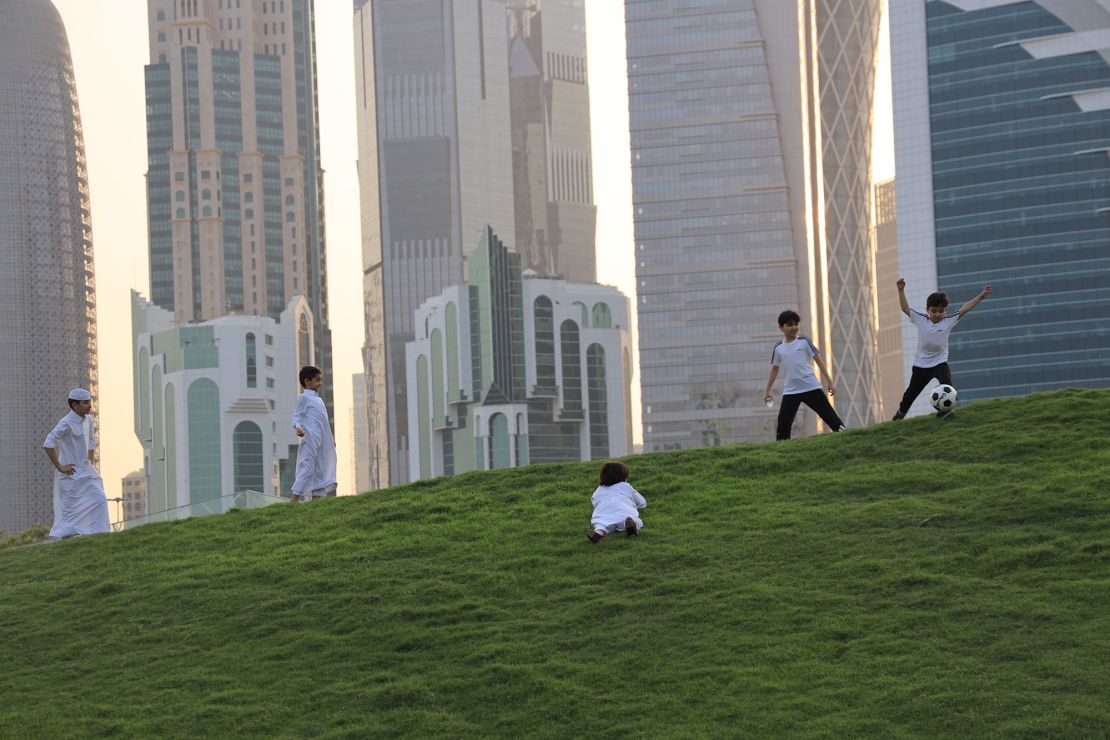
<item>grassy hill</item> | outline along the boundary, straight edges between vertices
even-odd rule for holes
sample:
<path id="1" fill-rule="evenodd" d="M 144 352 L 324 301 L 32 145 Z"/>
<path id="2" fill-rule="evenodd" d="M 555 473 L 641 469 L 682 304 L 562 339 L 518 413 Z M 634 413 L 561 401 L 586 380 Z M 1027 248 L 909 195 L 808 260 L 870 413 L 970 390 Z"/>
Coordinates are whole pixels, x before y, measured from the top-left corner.
<path id="1" fill-rule="evenodd" d="M 633 483 L 648 499 L 643 535 L 593 547 L 584 538 L 598 464 L 542 466 L 424 482 L 373 494 L 143 527 L 134 531 L 0 551 L 0 737 L 83 735 L 166 736 L 610 736 L 1105 735 L 1110 729 L 1110 392 L 1070 390 L 963 407 L 954 421 L 923 418 L 807 440 L 629 457 Z"/>

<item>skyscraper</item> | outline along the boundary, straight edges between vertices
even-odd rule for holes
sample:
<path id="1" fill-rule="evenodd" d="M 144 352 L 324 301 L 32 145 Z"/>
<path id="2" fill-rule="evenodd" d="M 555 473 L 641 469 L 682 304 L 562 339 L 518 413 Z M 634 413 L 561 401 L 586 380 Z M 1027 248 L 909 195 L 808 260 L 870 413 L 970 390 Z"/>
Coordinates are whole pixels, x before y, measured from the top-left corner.
<path id="1" fill-rule="evenodd" d="M 892 416 L 897 408 L 909 378 L 909 368 L 903 366 L 903 317 L 895 285 L 900 276 L 896 227 L 896 191 L 894 179 L 875 185 L 876 272 L 878 317 L 878 343 L 883 415 Z"/>
<path id="2" fill-rule="evenodd" d="M 596 208 L 593 203 L 591 148 L 584 0 L 509 0 L 509 75 L 511 110 L 513 173 L 516 223 L 516 250 L 522 255 L 525 269 L 531 269 L 542 275 L 561 275 L 570 282 L 591 283 L 596 279 L 595 250 Z"/>
<path id="3" fill-rule="evenodd" d="M 317 359 L 325 373 L 331 373 L 331 339 L 328 322 L 322 176 L 318 122 L 313 0 L 148 0 L 151 63 L 146 67 L 148 150 L 148 205 L 152 303 L 173 312 L 177 323 L 200 322 L 235 313 L 278 318 L 295 295 L 305 296 L 312 311 Z M 331 408 L 330 390 L 324 399 Z"/>
<path id="4" fill-rule="evenodd" d="M 96 305 L 90 205 L 82 129 L 73 69 L 65 27 L 51 0 L 0 1 L 0 317 L 0 378 L 0 469 L 0 530 L 13 534 L 39 522 L 49 525 L 53 515 L 51 469 L 40 449 L 47 433 L 68 410 L 65 399 L 71 387 L 85 386 L 97 397 Z"/>
<path id="5" fill-rule="evenodd" d="M 645 450 L 677 449 L 772 437 L 774 424 L 761 398 L 777 333 L 774 319 L 782 308 L 797 308 L 803 316 L 803 331 L 818 344 L 834 377 L 840 414 L 851 427 L 878 421 L 879 390 L 870 179 L 871 111 L 881 0 L 625 0 L 639 326 Z M 805 412 L 796 423 L 803 430 L 816 430 L 816 417 Z"/>
<path id="6" fill-rule="evenodd" d="M 898 191 L 897 221 L 899 252 L 911 305 L 920 306 L 929 292 L 944 289 L 957 307 L 991 282 L 995 292 L 961 323 L 950 340 L 954 381 L 962 400 L 1014 395 L 1063 386 L 1110 386 L 1110 112 L 1110 8 L 1104 0 L 893 0 L 891 7 L 892 75 Z M 904 334 L 905 363 L 911 364 L 915 345 L 913 333 Z M 923 395 L 914 409 L 927 408 Z"/>
<path id="7" fill-rule="evenodd" d="M 475 249 L 487 223 L 510 244 L 515 243 L 505 0 L 355 0 L 354 28 L 362 229 L 364 302 L 366 326 L 364 353 L 369 414 L 371 483 L 376 488 L 407 481 L 409 444 L 404 345 L 414 339 L 414 312 L 423 301 L 462 281 L 463 257 Z"/>

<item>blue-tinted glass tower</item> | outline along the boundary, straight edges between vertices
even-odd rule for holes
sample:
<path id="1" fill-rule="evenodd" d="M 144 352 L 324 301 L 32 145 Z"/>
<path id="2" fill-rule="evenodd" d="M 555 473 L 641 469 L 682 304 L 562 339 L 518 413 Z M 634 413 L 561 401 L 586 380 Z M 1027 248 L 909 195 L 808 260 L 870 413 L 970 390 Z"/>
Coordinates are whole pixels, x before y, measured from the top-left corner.
<path id="1" fill-rule="evenodd" d="M 954 381 L 964 400 L 1015 395 L 1062 386 L 1110 386 L 1110 8 L 1096 0 L 929 0 L 896 0 L 892 5 L 892 44 L 898 184 L 899 261 L 905 267 L 911 305 L 922 308 L 928 292 L 946 290 L 955 309 L 990 282 L 996 290 L 953 333 L 950 344 Z M 914 332 L 904 332 L 908 372 L 915 339 Z"/>

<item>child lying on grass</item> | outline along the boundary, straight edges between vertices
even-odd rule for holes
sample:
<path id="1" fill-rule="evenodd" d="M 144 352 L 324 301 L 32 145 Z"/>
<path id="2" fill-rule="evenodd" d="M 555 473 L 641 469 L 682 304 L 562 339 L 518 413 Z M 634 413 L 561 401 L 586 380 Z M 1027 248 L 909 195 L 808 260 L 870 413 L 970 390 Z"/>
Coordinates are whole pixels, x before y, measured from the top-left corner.
<path id="1" fill-rule="evenodd" d="M 629 466 L 618 461 L 607 461 L 601 468 L 598 486 L 591 498 L 594 508 L 591 520 L 591 526 L 585 533 L 590 542 L 596 544 L 611 533 L 617 531 L 624 531 L 628 537 L 638 536 L 639 531 L 644 525 L 638 514 L 638 509 L 646 508 L 647 502 L 627 481 L 629 474 Z"/>

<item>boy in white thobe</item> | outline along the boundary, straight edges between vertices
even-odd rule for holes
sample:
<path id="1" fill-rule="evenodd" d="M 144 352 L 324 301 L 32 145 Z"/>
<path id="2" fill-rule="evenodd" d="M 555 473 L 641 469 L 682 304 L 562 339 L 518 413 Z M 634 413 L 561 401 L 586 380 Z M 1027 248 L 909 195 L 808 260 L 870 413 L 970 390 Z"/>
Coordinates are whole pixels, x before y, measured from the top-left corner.
<path id="1" fill-rule="evenodd" d="M 60 539 L 77 535 L 95 534 L 109 531 L 109 519 L 107 501 L 102 479 L 93 465 L 97 443 L 90 414 L 92 404 L 90 392 L 78 388 L 70 391 L 68 398 L 70 411 L 48 434 L 44 442 L 44 450 L 55 469 L 53 495 L 55 518 L 49 535 L 50 539 Z"/>
<path id="2" fill-rule="evenodd" d="M 599 484 L 591 498 L 594 508 L 591 518 L 591 527 L 586 530 L 586 536 L 591 543 L 597 544 L 610 534 L 617 531 L 624 531 L 627 537 L 636 537 L 644 526 L 638 512 L 647 506 L 646 500 L 627 481 L 630 471 L 627 465 L 619 461 L 608 461 L 602 465 L 599 477 Z"/>
<path id="3" fill-rule="evenodd" d="M 299 380 L 303 390 L 292 416 L 293 425 L 297 435 L 302 438 L 297 457 L 296 478 L 292 486 L 292 498 L 293 502 L 312 500 L 325 496 L 334 496 L 337 488 L 336 475 L 337 462 L 335 444 L 328 420 L 326 408 L 318 393 L 322 383 L 322 373 L 318 368 L 307 366 L 300 371 Z"/>

